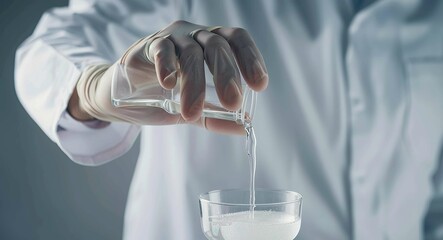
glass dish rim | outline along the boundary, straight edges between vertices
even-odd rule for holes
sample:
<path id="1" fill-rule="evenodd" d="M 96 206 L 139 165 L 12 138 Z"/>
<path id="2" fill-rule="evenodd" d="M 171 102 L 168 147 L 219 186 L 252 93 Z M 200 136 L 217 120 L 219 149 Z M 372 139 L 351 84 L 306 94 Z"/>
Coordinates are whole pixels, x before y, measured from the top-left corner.
<path id="1" fill-rule="evenodd" d="M 209 200 L 204 196 L 209 196 L 210 194 L 224 192 L 249 192 L 249 189 L 223 189 L 221 190 L 214 190 L 204 193 L 200 194 L 199 197 L 200 202 L 203 202 L 214 205 L 229 206 L 249 206 L 252 204 L 246 203 L 235 203 L 217 202 Z M 294 191 L 286 190 L 274 189 L 270 189 L 256 188 L 255 191 L 267 192 L 271 192 L 288 193 L 293 194 L 296 196 L 296 200 L 292 201 L 288 201 L 271 203 L 258 203 L 253 206 L 259 207 L 262 206 L 275 206 L 293 204 L 298 203 L 302 203 L 303 196 L 299 193 Z"/>

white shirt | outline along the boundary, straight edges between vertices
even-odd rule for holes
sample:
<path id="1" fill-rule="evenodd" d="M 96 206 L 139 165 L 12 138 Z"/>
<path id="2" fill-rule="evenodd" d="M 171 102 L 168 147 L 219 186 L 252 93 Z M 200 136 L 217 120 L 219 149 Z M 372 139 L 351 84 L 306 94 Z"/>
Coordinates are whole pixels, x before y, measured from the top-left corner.
<path id="1" fill-rule="evenodd" d="M 130 148 L 139 132 L 139 127 L 115 122 L 106 128 L 94 129 L 72 119 L 65 111 L 69 97 L 82 70 L 90 64 L 114 62 L 137 39 L 159 30 L 178 19 L 206 25 L 238 26 L 247 29 L 254 38 L 266 61 L 270 79 L 269 89 L 260 94 L 254 123 L 258 140 L 257 187 L 293 190 L 304 195 L 302 226 L 298 239 L 361 240 L 372 239 L 443 239 L 443 27 L 443 1 L 386 0 L 370 3 L 359 1 L 280 1 L 190 0 L 150 1 L 72 0 L 69 7 L 53 9 L 45 13 L 33 34 L 18 50 L 16 65 L 16 89 L 22 104 L 47 135 L 73 160 L 83 165 L 99 165 L 114 159 Z M 248 163 L 245 156 L 244 138 L 218 135 L 192 126 L 143 126 L 141 133 L 141 150 L 130 191 L 125 218 L 124 239 L 176 239 L 189 240 L 204 239 L 199 223 L 198 194 L 209 190 L 248 187 Z"/>

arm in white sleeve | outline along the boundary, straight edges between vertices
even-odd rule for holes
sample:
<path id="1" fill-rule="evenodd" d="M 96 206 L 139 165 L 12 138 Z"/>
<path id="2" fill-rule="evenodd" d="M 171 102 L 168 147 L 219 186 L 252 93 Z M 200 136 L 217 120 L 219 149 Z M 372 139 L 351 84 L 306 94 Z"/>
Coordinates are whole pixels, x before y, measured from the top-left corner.
<path id="1" fill-rule="evenodd" d="M 132 17 L 138 14 L 130 14 L 137 6 L 130 6 L 125 1 L 109 3 L 102 1 L 72 1 L 69 7 L 52 9 L 44 14 L 32 35 L 18 48 L 16 55 L 15 84 L 18 97 L 25 109 L 41 128 L 73 161 L 85 165 L 99 165 L 116 158 L 126 152 L 132 145 L 141 129 L 137 126 L 124 123 L 114 123 L 102 128 L 97 128 L 74 120 L 65 112 L 72 92 L 83 69 L 90 65 L 109 63 L 116 61 L 124 50 L 135 40 L 145 35 L 137 36 L 126 30 L 130 24 L 135 24 Z M 148 16 L 152 20 L 157 18 L 153 15 L 163 15 L 165 11 L 155 11 L 156 1 L 148 1 L 145 7 L 143 16 Z M 166 25 L 161 21 L 151 24 L 144 23 L 146 35 L 160 29 L 159 25 Z"/>
<path id="2" fill-rule="evenodd" d="M 424 224 L 425 238 L 427 240 L 443 240 L 443 147 L 442 145 L 440 156 L 440 161 L 438 165 L 438 168 L 434 175 L 432 180 L 434 184 L 434 194 L 432 199 L 429 205 L 427 215 L 426 215 Z"/>

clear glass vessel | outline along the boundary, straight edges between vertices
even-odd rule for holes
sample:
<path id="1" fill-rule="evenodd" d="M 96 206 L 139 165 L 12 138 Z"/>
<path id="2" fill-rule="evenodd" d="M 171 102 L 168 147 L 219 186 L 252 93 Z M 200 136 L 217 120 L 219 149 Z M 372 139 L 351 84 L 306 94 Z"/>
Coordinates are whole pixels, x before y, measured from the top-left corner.
<path id="1" fill-rule="evenodd" d="M 223 190 L 213 191 L 200 195 L 200 208 L 202 229 L 207 239 L 212 240 L 244 240 L 248 239 L 255 240 L 293 240 L 297 235 L 300 229 L 301 224 L 302 202 L 302 196 L 298 193 L 290 191 L 256 189 L 256 202 L 252 212 L 249 204 L 250 196 L 249 190 Z"/>
<path id="2" fill-rule="evenodd" d="M 114 71 L 111 92 L 112 103 L 117 107 L 156 107 L 161 108 L 170 114 L 180 114 L 180 93 L 179 82 L 173 90 L 167 90 L 161 87 L 156 78 L 150 81 L 143 77 L 147 72 L 143 69 L 128 68 L 126 65 L 118 65 Z M 207 67 L 205 73 L 206 79 L 205 105 L 201 116 L 205 117 L 233 121 L 243 125 L 247 122 L 252 121 L 257 99 L 257 93 L 248 87 L 242 78 L 242 83 L 243 99 L 241 108 L 237 111 L 230 111 L 223 108 L 217 97 L 215 86 L 212 79 L 212 76 Z"/>

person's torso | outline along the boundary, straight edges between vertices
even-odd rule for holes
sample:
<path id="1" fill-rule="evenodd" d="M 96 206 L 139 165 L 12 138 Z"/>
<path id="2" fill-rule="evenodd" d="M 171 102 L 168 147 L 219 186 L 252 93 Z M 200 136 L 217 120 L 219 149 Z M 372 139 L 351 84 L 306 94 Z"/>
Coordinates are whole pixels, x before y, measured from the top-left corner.
<path id="1" fill-rule="evenodd" d="M 257 187 L 284 189 L 300 192 L 304 196 L 302 226 L 298 239 L 421 239 L 423 219 L 432 192 L 430 179 L 437 165 L 443 130 L 443 78 L 443 32 L 436 24 L 443 22 L 442 3 L 435 1 L 431 7 L 412 1 L 377 1 L 357 12 L 352 2 L 286 1 L 213 1 L 195 0 L 191 1 L 155 2 L 145 8 L 134 4 L 134 13 L 125 18 L 127 28 L 112 29 L 111 33 L 118 32 L 112 47 L 121 53 L 136 39 L 160 29 L 175 20 L 182 19 L 199 24 L 243 27 L 251 33 L 263 55 L 269 72 L 270 82 L 268 89 L 259 94 L 254 124 L 257 136 Z M 194 126 L 147 126 L 143 128 L 140 155 L 129 196 L 125 222 L 125 239 L 204 239 L 199 222 L 198 195 L 209 190 L 248 187 L 249 172 L 244 143 L 245 139 L 241 137 L 216 135 Z M 162 12 L 164 17 L 155 19 L 144 10 Z"/>

